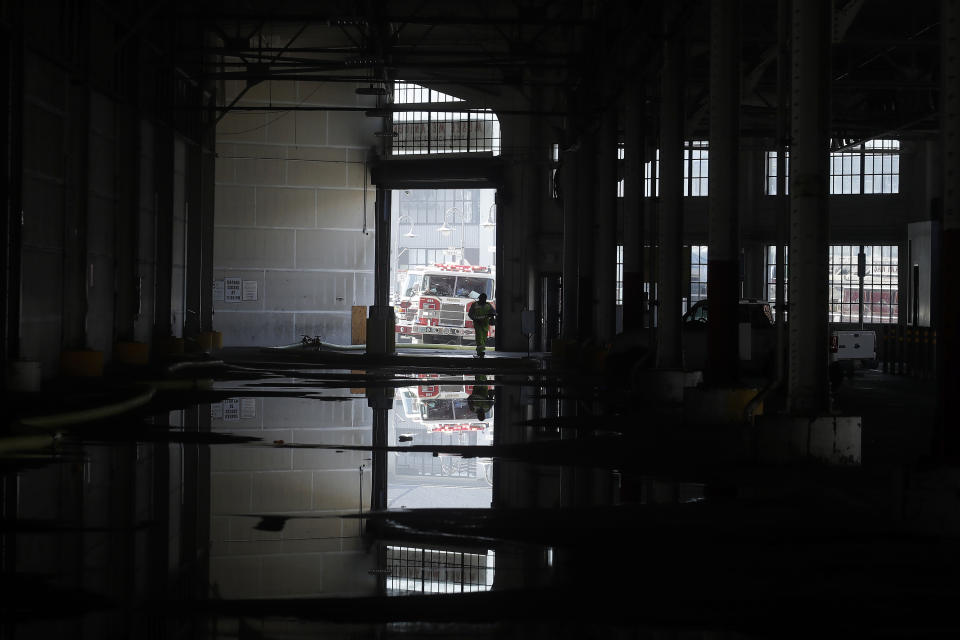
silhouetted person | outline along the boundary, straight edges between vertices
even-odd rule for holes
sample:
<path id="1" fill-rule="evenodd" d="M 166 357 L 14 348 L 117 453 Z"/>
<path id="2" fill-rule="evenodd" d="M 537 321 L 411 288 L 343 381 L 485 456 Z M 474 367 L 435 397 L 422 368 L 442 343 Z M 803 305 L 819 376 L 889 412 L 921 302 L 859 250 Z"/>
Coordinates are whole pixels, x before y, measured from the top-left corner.
<path id="1" fill-rule="evenodd" d="M 474 325 L 477 355 L 477 357 L 483 358 L 484 354 L 488 332 L 491 324 L 496 315 L 496 312 L 493 306 L 487 302 L 487 297 L 485 293 L 481 293 L 476 301 L 471 307 L 468 314 Z"/>

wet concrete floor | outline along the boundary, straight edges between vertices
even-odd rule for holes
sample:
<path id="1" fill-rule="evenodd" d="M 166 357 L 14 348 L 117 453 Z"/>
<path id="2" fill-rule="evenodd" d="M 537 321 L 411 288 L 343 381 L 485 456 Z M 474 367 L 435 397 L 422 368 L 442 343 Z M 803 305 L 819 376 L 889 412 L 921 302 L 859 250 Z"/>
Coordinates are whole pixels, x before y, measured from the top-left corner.
<path id="1" fill-rule="evenodd" d="M 493 358 L 483 362 L 427 356 L 378 362 L 235 352 L 226 362 L 183 367 L 175 378 L 213 382 L 159 391 L 147 405 L 118 416 L 45 430 L 54 444 L 5 446 L 0 457 L 3 473 L 3 638 L 574 637 L 714 638 L 943 633 L 957 631 L 951 607 L 959 595 L 955 480 L 952 470 L 927 465 L 929 431 L 892 421 L 891 415 L 929 412 L 924 388 L 877 374 L 862 375 L 837 398 L 840 406 L 864 410 L 865 460 L 860 468 L 832 468 L 810 463 L 764 466 L 751 457 L 749 428 L 686 423 L 677 407 L 664 406 L 612 378 L 553 368 L 534 358 Z M 21 425 L 8 429 L 8 438 L 38 435 Z"/>

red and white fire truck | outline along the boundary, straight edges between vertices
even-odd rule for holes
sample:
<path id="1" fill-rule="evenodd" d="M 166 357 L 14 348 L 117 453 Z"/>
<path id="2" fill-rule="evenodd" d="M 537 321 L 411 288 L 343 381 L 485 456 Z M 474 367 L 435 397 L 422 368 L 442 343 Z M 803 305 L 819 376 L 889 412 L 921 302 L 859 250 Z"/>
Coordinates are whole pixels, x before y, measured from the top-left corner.
<path id="1" fill-rule="evenodd" d="M 495 307 L 495 272 L 491 267 L 446 263 L 438 263 L 433 265 L 412 268 L 400 274 L 395 330 L 398 336 L 409 336 L 414 343 L 437 344 L 470 344 L 474 342 L 474 332 L 473 323 L 466 313 L 481 294 L 486 294 L 488 301 Z M 488 345 L 492 343 L 496 327 L 491 327 L 488 336 Z"/>

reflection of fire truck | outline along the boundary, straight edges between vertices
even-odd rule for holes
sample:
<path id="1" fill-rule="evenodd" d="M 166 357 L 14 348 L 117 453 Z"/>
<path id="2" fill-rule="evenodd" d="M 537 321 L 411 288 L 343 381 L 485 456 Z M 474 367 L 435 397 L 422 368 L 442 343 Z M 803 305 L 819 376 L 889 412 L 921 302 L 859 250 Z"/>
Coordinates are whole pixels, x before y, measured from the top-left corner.
<path id="1" fill-rule="evenodd" d="M 492 406 L 486 413 L 484 421 L 480 421 L 474 408 L 470 406 L 469 399 L 474 390 L 474 384 L 429 384 L 430 380 L 420 381 L 428 384 L 422 384 L 417 387 L 417 394 L 420 415 L 418 420 L 426 427 L 428 432 L 439 433 L 453 433 L 473 431 L 484 432 L 488 425 L 485 420 L 492 420 Z M 465 382 L 469 379 L 464 377 Z"/>
<path id="2" fill-rule="evenodd" d="M 493 408 L 489 409 L 483 421 L 478 420 L 475 409 L 470 406 L 470 397 L 476 387 L 464 376 L 462 384 L 449 384 L 450 379 L 439 380 L 439 375 L 419 374 L 419 386 L 403 389 L 399 397 L 402 403 L 394 409 L 403 411 L 404 433 L 398 433 L 397 445 L 406 442 L 417 445 L 462 445 L 466 446 L 489 445 L 493 442 Z M 398 476 L 431 476 L 480 480 L 492 485 L 490 460 L 447 453 L 412 452 L 396 451 L 395 455 L 395 471 Z"/>
<path id="3" fill-rule="evenodd" d="M 398 304 L 396 308 L 396 333 L 402 336 L 409 336 L 414 343 L 445 344 L 472 343 L 474 336 L 473 323 L 466 313 L 481 294 L 486 294 L 488 301 L 495 306 L 495 275 L 492 267 L 487 267 L 459 264 L 435 264 L 430 266 L 412 268 L 401 276 Z M 496 328 L 490 327 L 489 338 L 494 336 Z"/>

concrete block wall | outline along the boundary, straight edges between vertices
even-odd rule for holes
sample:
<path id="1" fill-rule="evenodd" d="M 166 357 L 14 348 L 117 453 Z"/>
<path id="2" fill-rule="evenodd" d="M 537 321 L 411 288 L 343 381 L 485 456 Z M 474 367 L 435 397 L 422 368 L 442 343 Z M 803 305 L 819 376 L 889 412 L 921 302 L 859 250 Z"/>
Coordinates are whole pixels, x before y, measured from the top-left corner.
<path id="1" fill-rule="evenodd" d="M 108 358 L 114 342 L 115 249 L 115 218 L 117 211 L 117 152 L 115 104 L 106 95 L 90 92 L 90 114 L 87 155 L 88 159 L 87 216 L 87 291 L 88 311 L 86 322 L 87 346 L 93 349 L 103 351 Z"/>
<path id="2" fill-rule="evenodd" d="M 363 397 L 356 397 L 341 389 L 325 394 L 325 398 L 236 398 L 211 406 L 212 430 L 262 438 L 261 442 L 211 447 L 211 542 L 210 581 L 220 598 L 262 598 L 344 594 L 373 595 L 376 582 L 367 571 L 374 568 L 374 558 L 366 553 L 362 542 L 360 521 L 334 517 L 339 513 L 370 509 L 371 479 L 370 452 L 273 447 L 272 443 L 371 445 L 372 413 Z M 260 519 L 241 514 L 276 514 L 323 517 L 289 519 L 281 531 L 261 531 L 254 528 Z"/>
<path id="3" fill-rule="evenodd" d="M 24 138 L 33 142 L 24 144 L 23 165 L 23 224 L 22 269 L 24 282 L 36 282 L 39 286 L 23 286 L 21 308 L 21 358 L 41 361 L 46 375 L 57 366 L 63 318 L 65 239 L 64 229 L 67 194 L 67 165 L 65 160 L 69 134 L 67 74 L 38 55 L 28 54 L 25 60 L 25 92 L 23 110 Z"/>
<path id="4" fill-rule="evenodd" d="M 214 252 L 214 281 L 237 277 L 257 283 L 257 300 L 237 302 L 214 300 L 214 329 L 224 333 L 224 346 L 276 345 L 298 341 L 301 335 L 320 336 L 326 341 L 349 344 L 351 306 L 373 304 L 374 243 L 373 222 L 374 193 L 364 163 L 369 148 L 376 143 L 377 119 L 366 118 L 363 112 L 289 111 L 228 113 L 217 126 Z M 356 96 L 354 84 L 285 82 L 261 83 L 245 93 L 239 105 L 310 106 L 373 107 L 370 97 Z M 242 87 L 227 82 L 223 99 L 229 102 Z"/>
<path id="5" fill-rule="evenodd" d="M 24 44 L 22 120 L 13 125 L 22 132 L 22 174 L 12 177 L 22 184 L 22 200 L 12 205 L 23 212 L 22 245 L 13 244 L 14 258 L 20 261 L 20 280 L 9 289 L 18 293 L 20 313 L 10 321 L 11 346 L 5 357 L 39 362 L 44 379 L 58 375 L 60 354 L 63 350 L 88 349 L 103 351 L 106 364 L 111 362 L 114 342 L 135 339 L 149 343 L 156 336 L 181 335 L 184 324 L 184 283 L 195 292 L 200 282 L 200 263 L 187 264 L 184 238 L 196 245 L 201 239 L 199 232 L 186 239 L 187 216 L 212 222 L 212 208 L 195 201 L 189 213 L 184 204 L 192 199 L 188 187 L 197 163 L 188 152 L 186 133 L 131 104 L 119 89 L 81 77 L 80 68 L 104 69 L 100 57 L 75 67 L 65 62 L 68 57 L 46 47 L 60 44 L 41 39 L 40 24 L 31 25 Z M 155 77 L 140 74 L 136 77 L 146 88 L 155 87 Z M 89 27 L 78 11 L 69 18 Z M 114 47 L 107 47 L 102 56 L 113 59 Z M 84 32 L 82 39 L 96 39 L 97 34 Z"/>
<path id="6" fill-rule="evenodd" d="M 140 120 L 140 136 L 139 175 L 140 185 L 136 215 L 138 216 L 137 234 L 138 244 L 136 256 L 137 284 L 139 296 L 138 313 L 135 318 L 134 331 L 134 340 L 148 342 L 152 339 L 155 306 L 153 294 L 155 286 L 157 252 L 156 243 L 157 206 L 154 159 L 155 127 L 148 120 Z"/>

